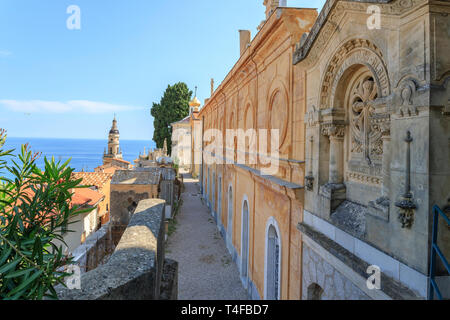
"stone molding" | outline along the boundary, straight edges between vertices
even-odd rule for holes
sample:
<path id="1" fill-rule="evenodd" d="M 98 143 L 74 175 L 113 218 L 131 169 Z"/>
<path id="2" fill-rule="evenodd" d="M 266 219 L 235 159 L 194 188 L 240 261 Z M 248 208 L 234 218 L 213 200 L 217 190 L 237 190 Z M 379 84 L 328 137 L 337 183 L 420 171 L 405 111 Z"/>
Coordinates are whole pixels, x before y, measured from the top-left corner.
<path id="1" fill-rule="evenodd" d="M 367 271 L 370 264 L 349 251 L 325 235 L 315 230 L 310 226 L 301 222 L 297 228 L 302 234 L 302 239 L 305 244 L 312 249 L 333 266 L 347 278 L 351 281 L 372 299 L 377 300 L 417 300 L 424 299 L 403 284 L 389 276 L 382 270 L 381 275 L 381 290 L 368 290 L 366 283 L 369 276 Z"/>
<path id="2" fill-rule="evenodd" d="M 319 102 L 320 109 L 325 109 L 330 107 L 339 107 L 333 106 L 334 100 L 338 85 L 344 72 L 350 67 L 356 64 L 365 65 L 371 72 L 374 78 L 377 89 L 378 98 L 389 96 L 391 90 L 387 68 L 381 50 L 376 47 L 371 41 L 364 39 L 352 39 L 343 44 L 333 56 L 326 69 L 321 83 L 320 104 Z"/>
<path id="3" fill-rule="evenodd" d="M 317 61 L 319 55 L 323 52 L 323 48 L 327 45 L 332 34 L 337 30 L 339 23 L 343 16 L 346 10 L 359 11 L 366 13 L 368 5 L 377 4 L 381 9 L 381 14 L 394 15 L 398 16 L 412 10 L 421 4 L 426 4 L 428 0 L 349 0 L 345 1 L 337 0 L 327 0 L 308 36 L 296 45 L 295 51 L 293 57 L 293 63 L 296 64 L 308 58 L 309 61 Z"/>
<path id="4" fill-rule="evenodd" d="M 391 255 L 375 246 L 371 243 L 350 234 L 329 222 L 311 212 L 304 210 L 303 222 L 300 223 L 307 226 L 313 231 L 321 235 L 331 243 L 335 243 L 355 256 L 371 265 L 376 265 L 380 267 L 382 272 L 392 279 L 413 291 L 413 295 L 421 299 L 427 298 L 427 275 L 413 269 L 396 257 Z"/>

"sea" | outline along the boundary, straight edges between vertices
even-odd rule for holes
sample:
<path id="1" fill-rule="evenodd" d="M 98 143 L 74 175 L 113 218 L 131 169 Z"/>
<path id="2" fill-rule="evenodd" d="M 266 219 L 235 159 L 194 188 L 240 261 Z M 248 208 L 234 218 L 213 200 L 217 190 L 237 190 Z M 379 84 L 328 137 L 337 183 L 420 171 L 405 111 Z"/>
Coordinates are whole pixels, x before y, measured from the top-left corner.
<path id="1" fill-rule="evenodd" d="M 102 165 L 102 159 L 104 151 L 107 146 L 107 140 L 62 139 L 44 138 L 21 138 L 7 137 L 3 150 L 15 149 L 14 154 L 19 154 L 21 149 L 21 145 L 28 143 L 33 152 L 40 152 L 41 156 L 36 163 L 40 169 L 44 169 L 44 157 L 50 159 L 53 157 L 62 163 L 71 158 L 69 165 L 77 172 L 84 170 L 86 172 L 93 172 L 96 167 Z M 138 158 L 139 154 L 144 152 L 144 148 L 147 150 L 156 148 L 155 141 L 133 140 L 120 140 L 120 147 L 123 153 L 123 159 L 134 164 L 134 160 Z M 0 175 L 5 176 L 10 178 L 10 175 L 3 169 Z M 7 159 L 8 163 L 11 164 L 11 159 Z"/>

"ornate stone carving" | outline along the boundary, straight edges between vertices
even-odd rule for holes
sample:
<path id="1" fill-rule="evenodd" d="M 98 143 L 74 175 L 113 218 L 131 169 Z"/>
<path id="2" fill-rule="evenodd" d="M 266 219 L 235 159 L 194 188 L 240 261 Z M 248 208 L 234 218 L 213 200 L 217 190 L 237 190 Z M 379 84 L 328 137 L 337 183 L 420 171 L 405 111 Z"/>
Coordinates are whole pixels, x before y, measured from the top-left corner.
<path id="1" fill-rule="evenodd" d="M 354 1 L 350 1 L 328 0 L 324 5 L 319 15 L 306 40 L 298 44 L 294 53 L 293 59 L 294 65 L 308 57 L 308 60 L 313 62 L 317 61 L 319 55 L 323 52 L 323 48 L 329 41 L 334 32 L 339 28 L 339 22 L 343 17 L 346 11 L 350 10 L 354 11 L 357 10 L 366 13 L 369 5 L 373 5 L 373 3 L 361 3 Z M 380 0 L 377 4 L 381 9 L 382 14 L 400 15 L 410 10 L 423 3 L 427 3 L 427 0 L 408 0 L 390 1 L 391 3 L 386 4 L 387 1 Z"/>
<path id="2" fill-rule="evenodd" d="M 414 210 L 418 207 L 413 200 L 410 185 L 410 170 L 411 166 L 410 145 L 413 140 L 412 136 L 410 131 L 408 131 L 405 140 L 407 144 L 406 164 L 405 191 L 401 199 L 394 204 L 399 208 L 399 214 L 398 218 L 401 224 L 402 224 L 402 228 L 411 228 L 414 221 Z"/>
<path id="3" fill-rule="evenodd" d="M 399 108 L 398 109 L 398 115 L 403 117 L 404 116 L 413 116 L 418 114 L 417 107 L 413 104 L 413 99 L 416 93 L 416 86 L 415 82 L 411 80 L 408 80 L 403 83 L 399 92 L 399 93 L 401 100 L 401 104 Z"/>
<path id="4" fill-rule="evenodd" d="M 341 46 L 330 62 L 323 77 L 320 98 L 320 109 L 333 107 L 334 99 L 339 82 L 343 74 L 350 67 L 354 65 L 366 65 L 373 75 L 375 84 L 378 91 L 377 94 L 378 98 L 384 97 L 390 95 L 390 86 L 388 74 L 386 66 L 383 60 L 383 56 L 380 50 L 368 40 L 360 39 L 354 39 Z"/>
<path id="5" fill-rule="evenodd" d="M 332 137 L 343 138 L 345 135 L 345 125 L 343 124 L 327 123 L 323 123 L 322 126 L 321 131 L 322 135 Z"/>
<path id="6" fill-rule="evenodd" d="M 351 172 L 350 171 L 347 175 L 347 179 L 351 181 L 354 181 L 360 183 L 370 184 L 377 185 L 377 186 L 381 184 L 381 179 L 378 177 L 376 177 L 359 173 Z"/>
<path id="7" fill-rule="evenodd" d="M 378 90 L 372 77 L 361 79 L 360 81 L 353 90 L 351 100 L 350 124 L 352 140 L 352 153 L 361 153 L 370 166 L 372 155 L 382 155 L 382 150 L 381 131 L 377 125 L 373 125 L 371 119 L 374 113 L 375 109 L 371 102 L 377 98 Z"/>

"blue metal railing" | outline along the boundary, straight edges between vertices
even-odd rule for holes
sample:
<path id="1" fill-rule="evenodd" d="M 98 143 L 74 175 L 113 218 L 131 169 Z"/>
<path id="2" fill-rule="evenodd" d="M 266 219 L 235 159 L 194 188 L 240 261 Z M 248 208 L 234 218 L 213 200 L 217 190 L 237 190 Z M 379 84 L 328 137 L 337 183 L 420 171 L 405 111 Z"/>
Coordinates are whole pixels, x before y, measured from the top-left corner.
<path id="1" fill-rule="evenodd" d="M 429 300 L 434 300 L 435 292 L 439 300 L 444 300 L 438 286 L 435 280 L 436 259 L 436 255 L 438 255 L 445 267 L 448 273 L 450 274 L 450 266 L 447 260 L 437 244 L 439 217 L 440 215 L 450 227 L 450 220 L 448 216 L 436 205 L 433 208 L 433 219 L 432 242 L 431 252 L 430 271 L 430 275 L 429 296 Z"/>

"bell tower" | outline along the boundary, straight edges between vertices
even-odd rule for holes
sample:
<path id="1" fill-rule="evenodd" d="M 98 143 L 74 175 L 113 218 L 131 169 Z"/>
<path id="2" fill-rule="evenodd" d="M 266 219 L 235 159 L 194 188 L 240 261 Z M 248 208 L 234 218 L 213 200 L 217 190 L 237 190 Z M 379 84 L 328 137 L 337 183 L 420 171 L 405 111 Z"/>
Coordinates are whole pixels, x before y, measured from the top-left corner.
<path id="1" fill-rule="evenodd" d="M 114 116 L 114 120 L 113 120 L 111 129 L 109 133 L 108 142 L 108 149 L 104 152 L 103 161 L 104 164 L 108 163 L 113 159 L 122 159 L 122 153 L 119 147 L 119 142 L 120 134 L 118 129 L 117 124 L 116 116 Z"/>

